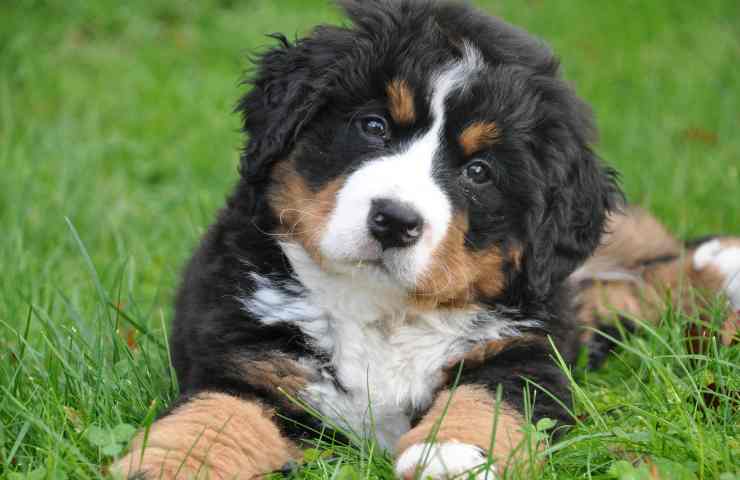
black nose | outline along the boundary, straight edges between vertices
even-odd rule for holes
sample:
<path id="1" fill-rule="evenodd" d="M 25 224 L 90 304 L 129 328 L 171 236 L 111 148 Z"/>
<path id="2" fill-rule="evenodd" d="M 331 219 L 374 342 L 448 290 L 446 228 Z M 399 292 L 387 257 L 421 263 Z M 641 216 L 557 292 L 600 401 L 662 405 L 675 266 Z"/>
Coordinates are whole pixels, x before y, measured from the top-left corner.
<path id="1" fill-rule="evenodd" d="M 391 248 L 401 248 L 410 246 L 417 242 L 421 236 L 423 225 L 423 220 L 420 214 L 414 209 L 406 204 L 391 199 L 374 199 L 367 220 L 369 230 L 373 237 L 379 241 L 383 250 Z"/>

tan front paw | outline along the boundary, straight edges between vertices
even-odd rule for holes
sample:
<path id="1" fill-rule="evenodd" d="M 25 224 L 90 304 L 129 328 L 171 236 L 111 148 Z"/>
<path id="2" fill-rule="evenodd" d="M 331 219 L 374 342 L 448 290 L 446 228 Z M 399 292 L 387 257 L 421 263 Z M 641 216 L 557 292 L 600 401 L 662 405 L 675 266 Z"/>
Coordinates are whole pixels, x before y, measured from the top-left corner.
<path id="1" fill-rule="evenodd" d="M 111 466 L 110 471 L 115 479 L 140 480 L 176 480 L 190 480 L 221 479 L 221 475 L 212 475 L 207 466 L 191 458 L 178 457 L 177 452 L 168 452 L 154 447 L 146 450 L 146 456 L 142 461 L 140 451 L 132 452 Z"/>
<path id="2" fill-rule="evenodd" d="M 488 464 L 488 459 L 484 451 L 477 446 L 459 442 L 449 441 L 438 443 L 420 443 L 412 445 L 402 452 L 398 457 L 395 464 L 395 471 L 397 476 L 405 480 L 431 478 L 435 480 L 440 479 L 450 479 L 463 476 L 467 479 L 467 474 L 472 474 L 477 479 L 484 479 L 493 480 L 495 476 L 495 467 Z"/>

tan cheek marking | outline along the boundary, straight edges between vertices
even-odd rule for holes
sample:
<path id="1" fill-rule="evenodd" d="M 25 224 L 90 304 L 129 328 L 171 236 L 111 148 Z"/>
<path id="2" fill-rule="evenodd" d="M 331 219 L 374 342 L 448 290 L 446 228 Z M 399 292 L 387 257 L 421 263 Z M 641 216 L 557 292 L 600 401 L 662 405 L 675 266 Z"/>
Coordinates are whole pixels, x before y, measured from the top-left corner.
<path id="1" fill-rule="evenodd" d="M 424 416 L 418 425 L 402 436 L 396 448 L 397 455 L 401 454 L 412 445 L 426 442 L 439 419 L 444 416 L 436 436 L 436 442 L 459 442 L 478 446 L 485 451 L 489 449 L 497 409 L 495 399 L 488 390 L 482 387 L 465 385 L 457 388 L 450 401 L 451 391 L 440 392 L 429 410 Z M 513 407 L 503 402 L 498 406 L 497 424 L 493 455 L 499 466 L 504 466 L 514 450 L 524 440 L 523 427 L 526 421 Z M 445 409 L 449 400 L 449 406 L 445 416 Z M 519 449 L 526 452 L 527 448 Z"/>
<path id="2" fill-rule="evenodd" d="M 471 285 L 473 281 L 472 265 L 464 247 L 464 237 L 467 230 L 467 218 L 462 215 L 456 215 L 448 228 L 447 234 L 432 255 L 430 266 L 427 271 L 417 283 L 416 290 L 413 300 L 418 307 L 433 308 L 442 305 L 462 306 L 472 299 Z"/>
<path id="3" fill-rule="evenodd" d="M 154 478 L 208 478 L 220 479 L 249 478 L 278 469 L 291 459 L 300 458 L 300 451 L 291 441 L 283 437 L 272 419 L 274 413 L 258 404 L 220 393 L 205 393 L 198 396 L 155 423 L 150 430 L 146 439 L 146 447 L 142 453 L 143 431 L 134 439 L 130 453 L 115 464 L 111 470 L 127 475 L 142 472 Z"/>
<path id="4" fill-rule="evenodd" d="M 466 307 L 480 295 L 491 297 L 500 294 L 505 286 L 503 267 L 505 260 L 499 249 L 495 247 L 479 252 L 470 252 L 465 245 L 465 238 L 468 228 L 467 216 L 458 213 L 453 219 L 443 240 L 434 252 L 428 269 L 417 283 L 417 287 L 412 300 L 418 308 L 427 309 L 441 306 L 450 307 Z"/>
<path id="5" fill-rule="evenodd" d="M 474 154 L 497 143 L 500 139 L 500 133 L 495 122 L 475 122 L 465 128 L 459 137 L 459 142 L 465 155 L 469 156 Z"/>
<path id="6" fill-rule="evenodd" d="M 415 123 L 416 117 L 413 92 L 405 80 L 395 79 L 388 84 L 386 89 L 389 103 L 389 110 L 394 121 L 398 124 L 404 126 Z"/>
<path id="7" fill-rule="evenodd" d="M 316 262 L 321 262 L 320 241 L 336 202 L 336 196 L 344 182 L 346 178 L 342 177 L 333 180 L 318 191 L 312 191 L 301 176 L 295 171 L 292 162 L 288 160 L 276 166 L 273 175 L 273 185 L 269 194 L 269 202 L 281 225 L 284 239 L 299 241 Z"/>
<path id="8" fill-rule="evenodd" d="M 473 256 L 473 263 L 476 267 L 477 272 L 475 286 L 476 290 L 487 297 L 492 297 L 501 293 L 505 287 L 505 283 L 503 271 L 504 258 L 501 252 L 496 246 L 481 252 L 476 252 Z"/>

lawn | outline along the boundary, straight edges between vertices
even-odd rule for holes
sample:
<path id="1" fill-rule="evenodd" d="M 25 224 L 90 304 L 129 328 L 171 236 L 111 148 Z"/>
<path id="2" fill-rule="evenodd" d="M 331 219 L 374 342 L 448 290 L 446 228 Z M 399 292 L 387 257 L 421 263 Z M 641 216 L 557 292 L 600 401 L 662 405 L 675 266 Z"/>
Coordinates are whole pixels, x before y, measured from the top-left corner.
<path id="1" fill-rule="evenodd" d="M 168 361 L 166 331 L 179 270 L 234 182 L 240 139 L 237 116 L 232 113 L 249 53 L 270 44 L 264 33 L 300 34 L 319 22 L 341 22 L 340 14 L 325 1 L 235 0 L 167 1 L 7 0 L 0 3 L 0 303 L 0 478 L 99 479 L 110 461 L 123 450 L 134 429 L 146 424 L 177 395 Z M 501 0 L 473 2 L 545 38 L 563 58 L 565 75 L 594 107 L 603 134 L 597 151 L 620 171 L 629 199 L 650 208 L 682 238 L 712 232 L 740 232 L 740 3 L 734 0 L 676 1 Z M 627 338 L 605 367 L 597 372 L 574 371 L 576 427 L 540 454 L 542 478 L 740 479 L 740 346 L 721 348 L 709 340 L 699 352 L 688 349 L 684 334 L 693 320 L 668 310 L 661 324 Z M 308 453 L 308 467 L 292 475 L 304 478 L 389 478 L 389 458 L 371 448 L 320 445 Z"/>

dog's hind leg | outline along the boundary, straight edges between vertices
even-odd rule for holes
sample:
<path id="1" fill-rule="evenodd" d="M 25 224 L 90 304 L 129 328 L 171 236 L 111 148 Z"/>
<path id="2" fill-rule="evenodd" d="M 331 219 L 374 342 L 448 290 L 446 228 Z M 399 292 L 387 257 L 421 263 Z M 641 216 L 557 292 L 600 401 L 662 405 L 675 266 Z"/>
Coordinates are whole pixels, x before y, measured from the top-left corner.
<path id="1" fill-rule="evenodd" d="M 591 258 L 569 278 L 576 291 L 576 311 L 580 325 L 607 331 L 614 328 L 614 321 L 633 318 L 656 323 L 669 302 L 686 314 L 701 314 L 721 294 L 730 300 L 732 311 L 723 331 L 723 340 L 729 343 L 736 330 L 737 311 L 740 307 L 740 239 L 731 237 L 713 238 L 684 245 L 670 235 L 658 221 L 642 210 L 630 206 L 624 213 L 613 215 L 601 246 Z M 603 337 L 595 336 L 591 329 L 585 329 L 581 336 L 582 342 L 589 345 L 593 364 L 598 364 L 610 346 Z M 627 320 L 622 324 L 629 329 L 632 324 Z"/>

